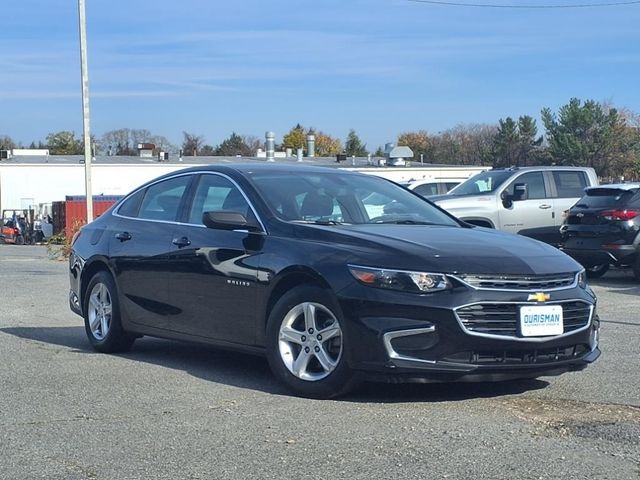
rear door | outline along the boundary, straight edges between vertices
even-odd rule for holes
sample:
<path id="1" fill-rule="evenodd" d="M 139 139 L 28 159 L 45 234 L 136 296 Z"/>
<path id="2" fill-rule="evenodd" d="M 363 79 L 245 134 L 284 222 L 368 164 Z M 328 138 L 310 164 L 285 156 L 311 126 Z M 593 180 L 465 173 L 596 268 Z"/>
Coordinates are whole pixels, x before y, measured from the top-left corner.
<path id="1" fill-rule="evenodd" d="M 184 195 L 193 175 L 183 175 L 158 182 L 132 195 L 116 211 L 115 216 L 119 217 L 110 242 L 110 256 L 115 273 L 121 307 L 128 320 L 138 324 L 160 328 L 167 328 L 169 314 L 175 311 L 168 298 L 169 279 L 171 275 L 169 257 L 174 247 L 172 243 L 176 226 L 176 221 Z"/>
<path id="2" fill-rule="evenodd" d="M 176 307 L 176 312 L 171 314 L 169 325 L 173 331 L 234 343 L 251 344 L 255 343 L 256 323 L 260 314 L 256 308 L 257 292 L 257 275 L 263 235 L 244 231 L 232 231 L 207 228 L 202 221 L 203 213 L 210 211 L 229 211 L 241 213 L 247 218 L 256 218 L 247 199 L 236 184 L 228 177 L 214 173 L 203 173 L 200 177 L 184 221 L 175 231 L 175 237 L 181 243 L 174 246 L 171 255 L 170 303 Z"/>
<path id="3" fill-rule="evenodd" d="M 562 225 L 565 214 L 585 193 L 585 188 L 589 186 L 589 180 L 586 172 L 579 170 L 554 170 L 549 173 L 551 177 L 554 196 L 554 217 L 555 224 L 558 229 Z"/>

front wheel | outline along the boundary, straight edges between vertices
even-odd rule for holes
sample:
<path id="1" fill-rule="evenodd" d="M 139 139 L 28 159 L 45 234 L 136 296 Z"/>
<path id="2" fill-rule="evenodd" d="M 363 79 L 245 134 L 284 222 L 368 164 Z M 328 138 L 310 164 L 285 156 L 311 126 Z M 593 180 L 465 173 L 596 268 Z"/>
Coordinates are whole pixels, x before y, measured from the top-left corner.
<path id="1" fill-rule="evenodd" d="M 311 286 L 300 286 L 289 291 L 274 306 L 267 323 L 267 357 L 273 373 L 294 392 L 302 396 L 314 398 L 331 398 L 344 394 L 355 386 L 354 378 L 346 359 L 349 340 L 344 328 L 344 319 L 337 301 L 327 290 Z"/>
<path id="2" fill-rule="evenodd" d="M 84 310 L 85 330 L 90 343 L 95 350 L 105 353 L 122 352 L 130 349 L 136 337 L 125 332 L 122 328 L 116 286 L 112 276 L 105 271 L 100 271 L 91 278 L 87 287 L 84 304 Z"/>
<path id="3" fill-rule="evenodd" d="M 610 266 L 607 262 L 603 264 L 595 265 L 585 269 L 587 276 L 592 279 L 600 278 L 609 270 Z"/>

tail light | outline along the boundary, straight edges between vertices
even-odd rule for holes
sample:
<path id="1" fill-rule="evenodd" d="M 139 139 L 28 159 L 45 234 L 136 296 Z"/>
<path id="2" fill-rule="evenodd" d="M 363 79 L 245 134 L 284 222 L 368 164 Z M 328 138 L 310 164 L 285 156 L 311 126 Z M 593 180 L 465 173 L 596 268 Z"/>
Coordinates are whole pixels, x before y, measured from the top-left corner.
<path id="1" fill-rule="evenodd" d="M 618 220 L 625 221 L 630 220 L 640 215 L 640 210 L 624 210 L 611 210 L 600 212 L 599 216 L 604 218 L 607 220 Z"/>

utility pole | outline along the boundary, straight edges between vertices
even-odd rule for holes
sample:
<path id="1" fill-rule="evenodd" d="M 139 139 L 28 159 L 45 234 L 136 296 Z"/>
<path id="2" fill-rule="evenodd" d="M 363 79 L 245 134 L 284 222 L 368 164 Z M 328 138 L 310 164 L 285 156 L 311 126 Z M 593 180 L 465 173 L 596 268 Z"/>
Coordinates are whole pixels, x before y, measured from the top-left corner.
<path id="1" fill-rule="evenodd" d="M 89 94 L 88 66 L 87 61 L 86 28 L 85 0 L 78 0 L 80 44 L 82 91 L 83 117 L 84 147 L 86 209 L 87 211 L 87 223 L 91 222 L 93 219 L 92 178 L 91 180 L 92 153 L 91 148 L 90 125 Z"/>

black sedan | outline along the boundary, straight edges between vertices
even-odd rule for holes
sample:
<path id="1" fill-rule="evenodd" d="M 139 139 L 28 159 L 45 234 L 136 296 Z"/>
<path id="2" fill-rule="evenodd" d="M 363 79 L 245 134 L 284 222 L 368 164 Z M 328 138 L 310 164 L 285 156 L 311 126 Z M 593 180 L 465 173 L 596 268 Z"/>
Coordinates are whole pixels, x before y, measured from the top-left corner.
<path id="1" fill-rule="evenodd" d="M 554 248 L 530 239 L 464 224 L 414 193 L 381 178 L 327 168 L 299 167 L 266 164 L 190 168 L 157 179 L 135 190 L 98 219 L 83 228 L 74 240 L 70 260 L 70 307 L 84 318 L 88 339 L 98 352 L 126 351 L 142 335 L 208 343 L 217 346 L 265 354 L 276 377 L 299 395 L 322 398 L 343 394 L 363 379 L 397 381 L 489 381 L 529 378 L 582 369 L 599 356 L 596 298 L 586 283 L 582 266 Z"/>

